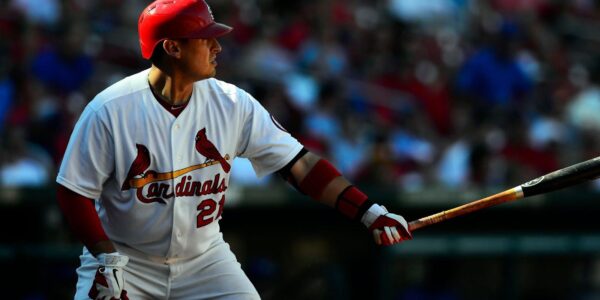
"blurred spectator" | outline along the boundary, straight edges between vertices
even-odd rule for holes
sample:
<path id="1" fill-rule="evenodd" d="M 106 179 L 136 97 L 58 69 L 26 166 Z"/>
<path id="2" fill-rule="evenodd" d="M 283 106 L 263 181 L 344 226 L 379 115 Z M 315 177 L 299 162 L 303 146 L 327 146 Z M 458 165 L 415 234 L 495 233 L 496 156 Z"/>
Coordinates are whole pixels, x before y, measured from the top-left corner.
<path id="1" fill-rule="evenodd" d="M 366 159 L 362 169 L 357 173 L 356 177 L 358 181 L 368 186 L 373 186 L 385 188 L 390 187 L 396 188 L 398 176 L 395 163 L 392 152 L 389 146 L 388 136 L 382 132 L 376 133 L 371 143 L 371 156 Z"/>
<path id="2" fill-rule="evenodd" d="M 60 20 L 62 7 L 60 1 L 54 0 L 46 0 L 42 1 L 36 0 L 11 0 L 11 6 L 19 11 L 25 15 L 28 21 L 33 23 L 38 24 L 45 26 L 51 26 L 55 24 Z"/>
<path id="3" fill-rule="evenodd" d="M 502 150 L 502 155 L 511 163 L 510 170 L 510 174 L 512 177 L 512 182 L 523 182 L 558 169 L 560 165 L 558 158 L 558 154 L 554 147 L 538 148 L 533 147 L 530 140 L 525 120 L 515 117 L 505 124 L 506 142 L 505 146 Z"/>
<path id="4" fill-rule="evenodd" d="M 582 130 L 595 130 L 596 132 L 600 132 L 600 119 L 599 115 L 600 111 L 600 86 L 598 80 L 599 78 L 594 78 L 590 85 L 581 90 L 568 104 L 566 110 L 566 119 L 571 124 Z M 600 71 L 593 71 L 596 74 L 600 75 Z"/>
<path id="5" fill-rule="evenodd" d="M 565 137 L 567 128 L 558 117 L 550 113 L 541 113 L 541 114 L 532 118 L 528 133 L 530 142 L 533 148 L 538 149 L 547 149 L 552 147 L 555 145 L 561 145 L 565 143 L 566 139 Z M 544 112 L 542 109 L 540 112 Z"/>
<path id="6" fill-rule="evenodd" d="M 596 64 L 592 64 L 592 69 L 590 72 L 588 84 L 584 85 L 576 95 L 566 103 L 563 118 L 561 125 L 566 126 L 570 129 L 570 135 L 564 139 L 569 139 L 569 144 L 571 149 L 570 153 L 579 153 L 574 158 L 571 154 L 569 163 L 573 163 L 581 160 L 590 159 L 600 155 L 600 121 L 598 117 L 598 112 L 600 112 L 600 71 L 597 69 Z M 600 187 L 600 181 L 596 181 L 597 186 Z"/>
<path id="7" fill-rule="evenodd" d="M 295 106 L 306 112 L 313 109 L 318 101 L 318 95 L 320 91 L 320 85 L 314 74 L 301 71 L 297 72 L 291 72 L 282 77 L 282 80 L 285 86 L 287 93 Z"/>
<path id="8" fill-rule="evenodd" d="M 77 90 L 81 90 L 86 82 L 92 76 L 94 65 L 92 58 L 83 51 L 83 47 L 86 35 L 86 31 L 85 24 L 79 23 L 62 23 L 55 34 L 58 41 L 54 44 L 47 45 L 34 57 L 32 65 L 32 73 L 51 90 L 61 95 L 66 95 Z"/>
<path id="9" fill-rule="evenodd" d="M 501 154 L 502 149 L 506 146 L 505 137 L 505 132 L 494 123 L 483 124 L 476 127 L 467 127 L 471 124 L 464 123 L 465 113 L 465 109 L 457 108 L 455 114 L 455 126 L 458 130 L 455 137 L 452 139 L 441 154 L 436 169 L 436 177 L 443 186 L 448 188 L 455 189 L 479 188 L 502 186 L 507 184 L 505 161 Z"/>
<path id="10" fill-rule="evenodd" d="M 365 167 L 365 163 L 369 158 L 371 154 L 371 146 L 368 137 L 368 127 L 364 120 L 361 120 L 360 116 L 355 114 L 346 112 L 341 116 L 340 125 L 340 134 L 332 138 L 331 145 L 331 158 L 336 165 L 345 176 L 353 180 L 357 177 L 361 169 Z"/>
<path id="11" fill-rule="evenodd" d="M 476 107 L 476 114 L 492 115 L 496 111 L 505 112 L 518 104 L 532 89 L 532 81 L 523 70 L 516 57 L 519 38 L 522 33 L 514 21 L 504 20 L 498 31 L 493 37 L 492 43 L 476 50 L 465 62 L 461 67 L 456 78 L 457 89 L 469 99 L 469 103 Z"/>
<path id="12" fill-rule="evenodd" d="M 322 87 L 318 99 L 318 105 L 313 109 L 307 112 L 305 119 L 305 124 L 306 134 L 315 139 L 320 141 L 326 145 L 331 145 L 336 138 L 340 136 L 341 130 L 340 117 L 336 114 L 342 106 L 342 102 L 341 102 L 339 86 L 333 82 L 327 82 Z"/>
<path id="13" fill-rule="evenodd" d="M 13 104 L 15 96 L 15 84 L 13 79 L 10 75 L 11 67 L 11 63 L 6 48 L 0 45 L 0 133 L 2 135 L 5 124 L 6 124 L 7 116 Z"/>
<path id="14" fill-rule="evenodd" d="M 388 5 L 391 12 L 397 17 L 407 21 L 415 22 L 438 21 L 444 18 L 449 18 L 460 11 L 458 9 L 462 9 L 466 1 L 460 0 L 432 0 L 428 1 L 412 0 L 391 0 Z"/>
<path id="15" fill-rule="evenodd" d="M 292 55 L 287 51 L 278 46 L 276 39 L 276 31 L 280 21 L 273 15 L 266 15 L 263 20 L 263 25 L 260 32 L 255 38 L 254 42 L 248 45 L 244 58 L 241 64 L 242 72 L 246 72 L 247 76 L 258 78 L 265 80 L 278 82 L 284 76 L 294 70 L 294 64 Z"/>
<path id="16" fill-rule="evenodd" d="M 469 145 L 465 140 L 461 139 L 454 142 L 448 147 L 444 151 L 438 164 L 437 174 L 437 178 L 444 186 L 455 189 L 466 187 L 469 182 L 470 171 L 468 161 L 469 163 L 470 150 Z"/>
<path id="17" fill-rule="evenodd" d="M 47 185 L 53 173 L 53 162 L 48 154 L 40 147 L 27 142 L 25 128 L 21 126 L 8 127 L 3 137 L 3 141 L 0 153 L 0 185 L 6 187 L 41 187 Z"/>
<path id="18" fill-rule="evenodd" d="M 304 119 L 304 112 L 294 104 L 290 97 L 286 92 L 284 84 L 268 83 L 253 83 L 253 94 L 274 117 L 286 130 L 296 136 L 301 136 Z"/>
<path id="19" fill-rule="evenodd" d="M 310 35 L 311 28 L 308 19 L 314 11 L 311 12 L 308 8 L 313 6 L 311 5 L 295 5 L 291 3 L 287 5 L 302 7 L 287 17 L 291 18 L 290 22 L 285 22 L 283 27 L 277 36 L 278 44 L 288 51 L 294 52 L 299 50 L 304 45 L 306 40 Z M 294 8 L 292 8 L 288 13 L 292 12 Z"/>
<path id="20" fill-rule="evenodd" d="M 431 140 L 433 136 L 426 131 L 427 126 L 423 122 L 424 118 L 419 114 L 407 115 L 399 116 L 398 124 L 392 130 L 390 134 L 390 148 L 394 159 L 397 163 L 397 170 L 401 173 L 411 173 L 420 169 L 419 166 L 424 166 L 429 167 L 433 162 L 436 154 L 436 150 Z"/>
<path id="21" fill-rule="evenodd" d="M 420 61 L 413 65 L 410 65 L 410 69 L 405 69 L 398 67 L 391 71 L 383 74 L 374 80 L 375 83 L 384 87 L 406 93 L 415 109 L 423 111 L 426 115 L 421 116 L 431 123 L 438 133 L 444 135 L 449 134 L 451 130 L 450 117 L 450 91 L 444 78 L 437 66 L 428 61 Z"/>
<path id="22" fill-rule="evenodd" d="M 303 43 L 302 47 L 298 53 L 300 67 L 314 69 L 318 77 L 323 79 L 334 78 L 343 75 L 346 71 L 348 62 L 346 50 L 339 43 L 334 28 L 327 27 L 323 27 L 318 30 L 316 38 L 312 38 Z"/>

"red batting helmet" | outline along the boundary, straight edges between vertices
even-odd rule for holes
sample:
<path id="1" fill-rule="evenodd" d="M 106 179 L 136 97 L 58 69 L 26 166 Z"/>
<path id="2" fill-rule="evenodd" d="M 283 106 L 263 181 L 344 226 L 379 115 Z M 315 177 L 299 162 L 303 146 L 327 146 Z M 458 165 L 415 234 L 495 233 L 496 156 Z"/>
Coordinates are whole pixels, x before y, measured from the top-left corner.
<path id="1" fill-rule="evenodd" d="M 211 11 L 207 3 L 203 0 L 156 0 L 146 7 L 139 17 L 138 24 L 138 31 L 142 55 L 145 59 L 149 59 L 152 55 L 154 49 L 158 43 L 165 39 L 192 38 L 202 38 L 200 39 L 215 38 L 224 35 L 230 32 L 233 28 L 229 26 L 215 22 Z"/>

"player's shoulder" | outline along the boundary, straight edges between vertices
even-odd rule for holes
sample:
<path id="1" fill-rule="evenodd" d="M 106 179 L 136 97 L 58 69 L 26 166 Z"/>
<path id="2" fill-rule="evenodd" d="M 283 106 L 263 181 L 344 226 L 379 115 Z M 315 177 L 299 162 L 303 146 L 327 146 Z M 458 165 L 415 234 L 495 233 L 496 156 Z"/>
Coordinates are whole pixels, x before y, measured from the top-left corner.
<path id="1" fill-rule="evenodd" d="M 230 101 L 234 103 L 237 103 L 241 101 L 248 101 L 251 97 L 246 91 L 239 87 L 234 84 L 214 78 L 210 78 L 200 81 L 196 82 L 197 87 L 202 90 L 211 94 L 211 96 L 215 96 L 219 97 L 221 101 Z"/>
<path id="2" fill-rule="evenodd" d="M 136 99 L 135 94 L 139 93 L 145 90 L 149 89 L 147 82 L 147 78 L 149 69 L 147 69 L 132 75 L 127 76 L 117 81 L 100 92 L 94 98 L 88 105 L 92 110 L 98 110 L 109 105 L 117 104 Z"/>

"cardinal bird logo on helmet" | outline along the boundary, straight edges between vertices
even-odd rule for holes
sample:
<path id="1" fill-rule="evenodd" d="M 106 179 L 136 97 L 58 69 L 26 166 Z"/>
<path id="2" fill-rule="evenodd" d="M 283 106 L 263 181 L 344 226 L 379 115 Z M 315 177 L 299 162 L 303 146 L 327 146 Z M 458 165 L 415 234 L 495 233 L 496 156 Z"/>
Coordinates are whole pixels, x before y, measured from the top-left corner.
<path id="1" fill-rule="evenodd" d="M 225 172 L 229 174 L 231 167 L 227 160 L 222 156 L 214 145 L 207 137 L 206 132 L 206 128 L 202 128 L 204 129 L 199 130 L 195 138 L 195 146 L 196 150 L 208 160 L 218 161 Z"/>

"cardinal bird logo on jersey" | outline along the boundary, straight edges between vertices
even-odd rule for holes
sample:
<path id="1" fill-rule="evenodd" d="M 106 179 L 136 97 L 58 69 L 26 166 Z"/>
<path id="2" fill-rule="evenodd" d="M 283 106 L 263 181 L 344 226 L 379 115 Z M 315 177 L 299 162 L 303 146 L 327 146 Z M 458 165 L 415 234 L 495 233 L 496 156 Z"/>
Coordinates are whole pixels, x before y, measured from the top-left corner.
<path id="1" fill-rule="evenodd" d="M 175 197 L 197 197 L 207 195 L 223 193 L 227 188 L 227 177 L 221 178 L 220 172 L 213 173 L 213 175 L 199 176 L 193 174 L 194 171 L 217 165 L 221 165 L 222 169 L 228 173 L 231 168 L 230 164 L 226 161 L 231 157 L 227 154 L 223 157 L 212 142 L 207 139 L 205 127 L 196 133 L 195 142 L 195 147 L 198 153 L 206 158 L 205 162 L 188 166 L 177 170 L 158 170 L 150 168 L 153 156 L 146 146 L 140 144 L 136 144 L 137 153 L 130 167 L 126 177 L 122 185 L 122 191 L 136 189 L 136 198 L 143 203 L 157 203 L 166 204 L 167 199 L 171 199 Z"/>
<path id="2" fill-rule="evenodd" d="M 122 190 L 126 190 L 131 188 L 130 184 L 130 180 L 139 175 L 143 175 L 150 165 L 151 161 L 150 153 L 145 146 L 140 144 L 136 144 L 137 151 L 137 155 L 132 164 L 130 168 L 126 178 L 122 186 Z"/>
<path id="3" fill-rule="evenodd" d="M 212 142 L 207 138 L 206 133 L 206 128 L 202 128 L 196 135 L 195 140 L 195 147 L 198 152 L 209 160 L 218 161 L 225 172 L 229 173 L 231 166 L 226 160 L 219 152 Z"/>

